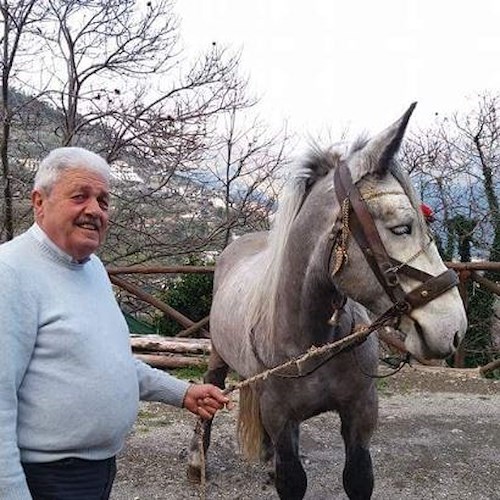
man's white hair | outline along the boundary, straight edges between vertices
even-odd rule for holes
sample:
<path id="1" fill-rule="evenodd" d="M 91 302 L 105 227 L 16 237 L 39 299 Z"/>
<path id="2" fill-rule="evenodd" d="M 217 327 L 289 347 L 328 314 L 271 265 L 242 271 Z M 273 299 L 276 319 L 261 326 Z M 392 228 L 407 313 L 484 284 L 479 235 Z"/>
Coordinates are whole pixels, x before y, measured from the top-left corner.
<path id="1" fill-rule="evenodd" d="M 34 189 L 38 190 L 42 190 L 49 193 L 57 181 L 60 174 L 68 170 L 78 168 L 89 170 L 98 173 L 109 183 L 111 173 L 110 168 L 107 162 L 100 156 L 88 150 L 78 147 L 62 147 L 53 150 L 41 161 L 34 180 Z"/>

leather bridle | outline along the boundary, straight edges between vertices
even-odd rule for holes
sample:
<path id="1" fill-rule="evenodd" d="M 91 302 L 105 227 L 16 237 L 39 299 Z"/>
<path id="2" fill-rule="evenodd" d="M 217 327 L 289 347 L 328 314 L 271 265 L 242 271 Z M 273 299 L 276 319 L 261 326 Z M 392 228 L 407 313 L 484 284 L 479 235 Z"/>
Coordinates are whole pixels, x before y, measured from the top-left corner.
<path id="1" fill-rule="evenodd" d="M 459 284 L 458 275 L 451 268 L 436 276 L 432 275 L 408 264 L 426 250 L 423 246 L 419 252 L 405 262 L 395 259 L 388 254 L 379 234 L 372 216 L 368 208 L 366 201 L 353 181 L 349 169 L 345 163 L 340 163 L 334 174 L 334 183 L 337 196 L 348 216 L 348 229 L 356 240 L 364 255 L 371 269 L 393 304 L 382 316 L 400 319 L 404 315 L 408 315 L 413 310 L 423 306 Z M 402 289 L 399 278 L 400 273 L 422 283 L 408 293 Z"/>

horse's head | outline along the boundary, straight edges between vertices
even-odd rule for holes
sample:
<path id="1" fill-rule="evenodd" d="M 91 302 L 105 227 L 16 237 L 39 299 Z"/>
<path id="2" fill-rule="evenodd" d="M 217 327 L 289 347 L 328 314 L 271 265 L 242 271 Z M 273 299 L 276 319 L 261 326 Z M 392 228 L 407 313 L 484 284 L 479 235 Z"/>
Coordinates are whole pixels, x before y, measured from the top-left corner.
<path id="1" fill-rule="evenodd" d="M 413 104 L 401 119 L 372 139 L 354 147 L 334 172 L 334 182 L 338 200 L 341 205 L 341 214 L 335 228 L 336 242 L 331 261 L 331 272 L 335 274 L 335 282 L 347 295 L 360 302 L 378 316 L 391 308 L 398 309 L 400 321 L 398 327 L 406 336 L 406 346 L 412 354 L 428 358 L 443 358 L 453 353 L 465 333 L 467 322 L 464 307 L 456 285 L 457 281 L 453 271 L 447 271 L 434 243 L 420 209 L 420 205 L 406 175 L 397 167 L 396 156 L 414 106 Z"/>

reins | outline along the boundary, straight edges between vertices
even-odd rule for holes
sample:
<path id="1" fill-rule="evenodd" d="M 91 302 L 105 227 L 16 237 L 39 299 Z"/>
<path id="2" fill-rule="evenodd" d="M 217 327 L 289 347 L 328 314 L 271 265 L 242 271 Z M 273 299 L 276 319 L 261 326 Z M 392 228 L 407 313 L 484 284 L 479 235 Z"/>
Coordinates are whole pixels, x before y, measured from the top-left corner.
<path id="1" fill-rule="evenodd" d="M 357 357 L 356 351 L 354 351 L 354 357 L 357 366 L 360 372 L 365 376 L 372 379 L 383 379 L 391 377 L 395 375 L 404 368 L 405 364 L 411 366 L 410 360 L 411 358 L 411 354 L 407 352 L 406 356 L 400 358 L 398 364 L 391 372 L 384 374 L 371 374 L 365 371 L 359 361 Z M 383 359 L 380 360 L 384 361 Z"/>

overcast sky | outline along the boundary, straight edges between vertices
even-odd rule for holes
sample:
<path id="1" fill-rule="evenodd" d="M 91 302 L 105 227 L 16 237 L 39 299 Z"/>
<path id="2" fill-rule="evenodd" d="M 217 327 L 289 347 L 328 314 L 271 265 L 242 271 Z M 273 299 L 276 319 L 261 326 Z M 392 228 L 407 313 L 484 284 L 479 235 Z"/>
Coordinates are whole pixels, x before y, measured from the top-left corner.
<path id="1" fill-rule="evenodd" d="M 261 97 L 260 112 L 273 126 L 287 119 L 292 130 L 315 137 L 329 132 L 336 134 L 347 128 L 353 133 L 365 131 L 375 133 L 399 117 L 412 101 L 419 102 L 413 121 L 413 127 L 425 126 L 433 120 L 436 112 L 443 114 L 467 108 L 476 94 L 487 90 L 500 93 L 500 0 L 492 0 L 296 0 L 177 0 L 176 11 L 180 18 L 182 39 L 186 48 L 193 52 L 209 48 L 213 41 L 242 51 L 242 68 L 250 78 L 251 89 Z"/>

